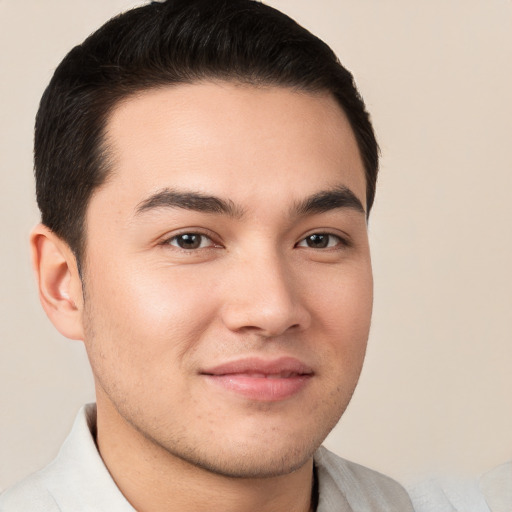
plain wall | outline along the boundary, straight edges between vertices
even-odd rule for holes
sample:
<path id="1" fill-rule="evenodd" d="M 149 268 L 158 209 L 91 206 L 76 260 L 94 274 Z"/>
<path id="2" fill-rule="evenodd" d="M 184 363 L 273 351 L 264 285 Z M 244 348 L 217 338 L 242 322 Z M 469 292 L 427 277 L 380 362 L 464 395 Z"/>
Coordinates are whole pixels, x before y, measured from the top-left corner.
<path id="1" fill-rule="evenodd" d="M 437 471 L 475 475 L 512 457 L 512 241 L 510 192 L 512 188 L 512 1 L 503 0 L 269 0 L 270 4 L 282 9 L 329 43 L 355 76 L 372 116 L 382 151 L 382 167 L 376 203 L 369 222 L 375 275 L 375 308 L 366 365 L 351 405 L 326 444 L 337 453 L 409 483 Z M 55 68 L 67 51 L 112 15 L 142 2 L 123 0 L 0 0 L 0 172 L 2 244 L 0 267 L 0 490 L 51 460 L 66 435 L 81 404 L 94 398 L 91 375 L 81 343 L 66 340 L 57 333 L 40 308 L 30 265 L 27 233 L 38 220 L 32 174 L 33 121 L 40 97 Z"/>

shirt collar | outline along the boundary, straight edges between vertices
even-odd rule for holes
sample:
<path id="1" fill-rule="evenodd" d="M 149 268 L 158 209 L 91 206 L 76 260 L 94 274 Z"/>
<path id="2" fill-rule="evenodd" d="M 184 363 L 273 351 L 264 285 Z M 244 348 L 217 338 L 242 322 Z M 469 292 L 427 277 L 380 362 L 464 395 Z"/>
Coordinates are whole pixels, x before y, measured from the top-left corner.
<path id="1" fill-rule="evenodd" d="M 94 435 L 96 428 L 96 404 L 88 404 L 81 409 L 74 423 L 72 430 L 62 446 L 56 459 L 52 464 L 51 471 L 54 477 L 48 484 L 48 488 L 57 503 L 62 510 L 72 510 L 78 512 L 83 512 L 93 510 L 107 510 L 113 512 L 135 512 L 133 508 L 119 490 L 103 462 L 95 444 Z"/>
<path id="2" fill-rule="evenodd" d="M 49 482 L 48 487 L 54 498 L 62 510 L 73 510 L 77 512 L 84 512 L 92 509 L 107 510 L 114 512 L 134 512 L 135 510 L 119 490 L 107 469 L 99 453 L 95 442 L 96 424 L 96 404 L 87 404 L 79 412 L 69 435 L 62 446 L 56 459 L 51 464 L 51 472 L 55 477 Z M 330 466 L 328 451 L 321 446 L 315 454 L 314 459 L 318 493 L 317 512 L 326 512 L 334 510 L 338 512 L 349 512 L 353 510 L 340 486 L 336 473 Z"/>

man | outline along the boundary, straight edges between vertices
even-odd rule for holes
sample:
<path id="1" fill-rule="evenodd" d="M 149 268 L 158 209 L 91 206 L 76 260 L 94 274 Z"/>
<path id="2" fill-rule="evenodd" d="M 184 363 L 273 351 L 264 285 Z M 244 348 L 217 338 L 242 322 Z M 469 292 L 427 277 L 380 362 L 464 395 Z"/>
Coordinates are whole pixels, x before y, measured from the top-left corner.
<path id="1" fill-rule="evenodd" d="M 335 456 L 319 446 L 347 408 L 363 363 L 372 307 L 372 277 L 366 223 L 374 198 L 379 153 L 368 115 L 351 77 L 325 44 L 278 11 L 252 0 L 171 0 L 134 9 L 112 20 L 69 53 L 57 69 L 43 97 L 36 121 L 35 154 L 37 196 L 43 219 L 30 236 L 42 305 L 53 324 L 66 337 L 84 341 L 95 379 L 97 402 L 82 409 L 55 462 L 0 497 L 1 510 L 290 511 L 413 510 L 405 491 L 391 479 Z"/>

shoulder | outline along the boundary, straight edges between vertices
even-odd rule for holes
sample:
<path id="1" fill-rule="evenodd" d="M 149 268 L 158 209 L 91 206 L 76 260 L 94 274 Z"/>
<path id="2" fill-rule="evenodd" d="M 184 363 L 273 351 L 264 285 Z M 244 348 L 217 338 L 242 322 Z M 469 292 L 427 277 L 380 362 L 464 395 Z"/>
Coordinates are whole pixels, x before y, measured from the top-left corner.
<path id="1" fill-rule="evenodd" d="M 22 511 L 33 512 L 59 512 L 60 508 L 53 497 L 48 487 L 47 479 L 50 466 L 26 478 L 17 484 L 3 492 L 0 496 L 0 512 L 18 512 Z"/>
<path id="2" fill-rule="evenodd" d="M 96 426 L 96 408 L 91 403 L 80 410 L 71 431 L 58 452 L 57 457 L 48 466 L 17 484 L 0 496 L 0 512 L 85 512 L 95 510 L 114 512 L 134 512 L 133 508 L 118 489 L 103 462 L 95 444 L 94 433 Z"/>
<path id="3" fill-rule="evenodd" d="M 440 510 L 481 512 L 502 511 L 512 511 L 512 461 L 501 465 L 489 471 L 479 478 L 456 476 L 434 476 L 413 486 L 409 490 L 416 512 L 436 512 Z"/>
<path id="4" fill-rule="evenodd" d="M 512 510 L 512 461 L 496 467 L 483 475 L 479 480 L 479 487 L 484 495 L 490 509 L 497 511 L 508 511 Z"/>
<path id="5" fill-rule="evenodd" d="M 318 476 L 320 500 L 331 499 L 342 499 L 337 494 L 342 494 L 348 505 L 354 510 L 363 510 L 385 512 L 412 512 L 413 508 L 407 492 L 399 483 L 389 477 L 368 468 L 344 459 L 322 447 L 315 454 L 315 465 Z"/>
<path id="6" fill-rule="evenodd" d="M 461 476 L 437 476 L 418 483 L 409 490 L 416 512 L 436 512 L 441 510 L 445 510 L 463 512 L 470 510 L 473 512 L 490 512 L 487 501 L 479 488 L 477 479 Z"/>

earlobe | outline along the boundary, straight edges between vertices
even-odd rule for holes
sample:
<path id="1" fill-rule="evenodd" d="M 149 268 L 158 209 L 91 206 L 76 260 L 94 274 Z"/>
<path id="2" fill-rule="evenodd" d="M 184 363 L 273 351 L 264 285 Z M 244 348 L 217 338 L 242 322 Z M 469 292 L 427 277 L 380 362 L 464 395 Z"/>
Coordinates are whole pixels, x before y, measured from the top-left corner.
<path id="1" fill-rule="evenodd" d="M 31 232 L 30 241 L 32 252 L 32 263 L 36 276 L 41 304 L 47 315 L 59 332 L 66 337 L 72 339 L 83 340 L 82 310 L 83 306 L 82 285 L 74 254 L 66 243 L 48 228 L 40 223 Z"/>

